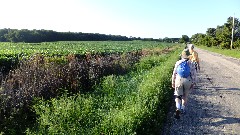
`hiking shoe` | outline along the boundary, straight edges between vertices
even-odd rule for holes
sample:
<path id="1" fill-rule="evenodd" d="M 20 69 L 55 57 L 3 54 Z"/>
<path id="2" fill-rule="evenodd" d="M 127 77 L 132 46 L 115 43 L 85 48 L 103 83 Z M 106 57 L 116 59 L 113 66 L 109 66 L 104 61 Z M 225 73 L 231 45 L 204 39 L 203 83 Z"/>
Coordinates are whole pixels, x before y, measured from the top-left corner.
<path id="1" fill-rule="evenodd" d="M 180 110 L 177 109 L 175 113 L 174 118 L 179 119 L 180 119 L 180 112 L 181 114 Z"/>

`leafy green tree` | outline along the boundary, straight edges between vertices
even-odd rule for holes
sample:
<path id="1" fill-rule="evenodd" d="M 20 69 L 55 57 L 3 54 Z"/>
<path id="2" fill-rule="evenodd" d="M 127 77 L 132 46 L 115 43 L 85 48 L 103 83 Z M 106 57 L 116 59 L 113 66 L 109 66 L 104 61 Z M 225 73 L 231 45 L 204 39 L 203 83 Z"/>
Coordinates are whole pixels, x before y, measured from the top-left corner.
<path id="1" fill-rule="evenodd" d="M 238 49 L 240 49 L 240 39 L 238 39 L 234 42 L 233 43 L 233 48 Z"/>
<path id="2" fill-rule="evenodd" d="M 221 48 L 225 48 L 230 49 L 231 47 L 230 48 L 232 36 L 233 21 L 233 17 L 229 17 L 227 20 L 227 21 L 219 31 L 218 34 L 217 38 L 219 39 Z M 233 39 L 233 42 L 237 40 L 239 38 L 235 36 L 240 32 L 240 26 L 239 19 L 235 18 L 234 21 Z"/>
<path id="3" fill-rule="evenodd" d="M 116 41 L 120 41 L 139 40 L 143 40 L 140 38 L 129 38 L 125 36 L 117 35 L 108 35 L 96 33 L 84 33 L 78 32 L 80 33 L 68 32 L 58 32 L 50 30 L 35 30 L 37 29 L 32 30 L 22 29 L 23 30 L 11 29 L 0 29 L 0 42 L 7 42 L 5 41 L 13 42 L 42 42 L 61 41 L 104 41 L 109 40 Z M 150 39 L 148 40 L 155 41 L 160 41 L 157 39 Z"/>
<path id="4" fill-rule="evenodd" d="M 179 41 L 181 43 L 186 43 L 190 41 L 189 37 L 186 35 L 182 35 L 182 36 Z"/>
<path id="5" fill-rule="evenodd" d="M 17 42 L 18 40 L 16 36 L 17 31 L 15 29 L 9 30 L 7 35 L 6 33 L 4 36 L 6 39 L 6 41 L 13 42 Z"/>
<path id="6" fill-rule="evenodd" d="M 10 29 L 5 29 L 7 28 L 4 29 L 0 29 L 0 42 L 6 42 L 7 40 L 5 35 L 7 35 L 9 30 Z"/>
<path id="7" fill-rule="evenodd" d="M 170 38 L 166 37 L 163 39 L 163 42 L 171 43 L 172 42 Z"/>
<path id="8" fill-rule="evenodd" d="M 193 44 L 199 45 L 203 45 L 202 42 L 202 41 L 205 36 L 205 34 L 199 33 L 192 35 L 191 39 L 190 39 Z"/>
<path id="9" fill-rule="evenodd" d="M 214 37 L 207 35 L 205 37 L 204 35 L 203 41 L 204 45 L 208 47 L 216 46 L 216 41 Z"/>
<path id="10" fill-rule="evenodd" d="M 218 26 L 216 30 L 216 36 L 217 42 L 220 46 L 220 47 L 224 49 L 224 48 L 228 49 L 230 48 L 231 40 L 231 31 L 230 24 L 226 23 L 222 26 Z"/>
<path id="11" fill-rule="evenodd" d="M 207 35 L 212 37 L 216 37 L 216 28 L 208 28 L 206 34 Z"/>
<path id="12" fill-rule="evenodd" d="M 233 38 L 233 50 L 235 48 L 239 48 L 240 46 L 240 22 L 238 18 L 234 18 L 234 23 Z M 229 17 L 227 22 L 232 26 L 233 26 L 233 18 L 231 17 Z"/>
<path id="13" fill-rule="evenodd" d="M 240 32 L 240 23 L 238 18 L 234 18 L 234 36 L 236 36 L 236 34 Z M 232 29 L 233 23 L 233 17 L 230 17 L 227 19 L 227 23 L 226 23 L 230 28 L 231 29 Z"/>

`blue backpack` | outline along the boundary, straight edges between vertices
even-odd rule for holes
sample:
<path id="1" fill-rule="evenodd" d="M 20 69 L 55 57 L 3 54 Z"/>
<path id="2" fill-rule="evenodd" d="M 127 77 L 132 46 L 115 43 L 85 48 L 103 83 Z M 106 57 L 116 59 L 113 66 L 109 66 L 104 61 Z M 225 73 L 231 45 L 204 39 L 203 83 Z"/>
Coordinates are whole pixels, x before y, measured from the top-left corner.
<path id="1" fill-rule="evenodd" d="M 185 61 L 179 64 L 177 68 L 177 73 L 180 77 L 184 78 L 188 78 L 186 77 L 190 76 L 190 68 L 187 62 L 187 60 L 185 60 Z"/>

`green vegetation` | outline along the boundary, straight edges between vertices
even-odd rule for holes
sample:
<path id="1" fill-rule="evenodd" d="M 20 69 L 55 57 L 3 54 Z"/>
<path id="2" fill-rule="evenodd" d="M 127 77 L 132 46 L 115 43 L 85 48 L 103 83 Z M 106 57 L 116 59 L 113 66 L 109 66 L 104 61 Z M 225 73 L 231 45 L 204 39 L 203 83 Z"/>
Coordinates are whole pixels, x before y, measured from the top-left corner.
<path id="1" fill-rule="evenodd" d="M 129 41 L 135 39 L 139 39 L 137 38 L 129 38 L 125 36 L 117 35 L 108 35 L 96 33 L 69 32 L 58 32 L 50 30 L 45 30 L 43 29 L 39 30 L 33 29 L 35 30 L 20 29 L 22 30 L 14 29 L 8 29 L 4 28 L 6 29 L 0 29 L 0 42 L 19 42 L 36 43 L 43 42 L 62 41 L 109 41 L 107 40 L 116 41 Z"/>
<path id="2" fill-rule="evenodd" d="M 205 50 L 208 50 L 214 52 L 228 56 L 236 58 L 240 58 L 240 50 L 234 49 L 235 50 L 224 49 L 220 49 L 216 47 L 209 47 L 203 46 L 199 46 L 197 47 L 201 48 Z"/>
<path id="3" fill-rule="evenodd" d="M 129 38 L 125 36 L 117 35 L 108 35 L 96 33 L 92 33 L 72 32 L 58 32 L 50 30 L 45 30 L 43 29 L 39 30 L 33 29 L 35 30 L 21 29 L 22 30 L 14 29 L 8 29 L 4 28 L 6 29 L 0 29 L 0 42 L 11 42 L 15 43 L 17 42 L 36 43 L 46 42 L 67 41 L 132 41 L 136 40 L 143 41 L 156 41 L 170 43 L 178 42 L 179 38 L 170 38 L 166 37 L 162 39 L 145 38 L 135 37 L 131 37 Z"/>
<path id="4" fill-rule="evenodd" d="M 190 40 L 188 36 L 186 35 L 182 35 L 182 36 L 179 41 L 179 43 L 188 43 Z"/>
<path id="5" fill-rule="evenodd" d="M 146 57 L 135 66 L 139 71 L 120 76 L 111 75 L 104 77 L 101 83 L 96 87 L 96 91 L 93 93 L 82 95 L 82 94 L 69 97 L 63 96 L 58 99 L 53 99 L 49 101 L 39 100 L 37 104 L 33 107 L 38 115 L 39 115 L 37 127 L 28 130 L 28 134 L 79 134 L 77 133 L 87 134 L 156 134 L 161 131 L 161 127 L 165 120 L 167 111 L 173 92 L 170 86 L 171 81 L 170 80 L 172 71 L 172 67 L 177 59 L 178 51 L 162 56 Z M 149 61 L 155 61 L 154 63 L 148 62 Z"/>
<path id="6" fill-rule="evenodd" d="M 146 48 L 164 47 L 161 42 L 144 41 L 81 41 L 77 42 L 71 41 L 64 42 L 66 41 L 60 41 L 58 42 L 53 42 L 31 43 L 18 43 L 0 42 L 0 53 L 1 57 L 16 57 L 29 56 L 38 53 L 44 54 L 46 56 L 65 56 L 69 54 L 84 54 L 89 53 L 93 54 L 98 53 L 116 53 L 127 52 L 136 50 L 140 50 Z M 164 45 L 171 46 L 171 44 L 170 44 L 166 44 Z"/>
<path id="7" fill-rule="evenodd" d="M 60 41 L 58 42 L 53 42 L 31 43 L 18 43 L 0 42 L 0 68 L 1 68 L 3 72 L 7 72 L 13 67 L 22 59 L 30 57 L 35 54 L 41 54 L 51 60 L 49 61 L 57 60 L 60 62 L 65 60 L 66 56 L 70 55 L 68 54 L 73 54 L 78 56 L 79 57 L 85 56 L 87 54 L 93 54 L 108 55 L 112 53 L 119 53 L 119 54 L 128 52 L 141 50 L 145 48 L 149 48 L 163 47 L 162 42 L 144 41 L 90 41 L 81 41 L 77 42 L 71 41 Z M 167 46 L 171 46 L 173 44 L 164 44 Z"/>
<path id="8" fill-rule="evenodd" d="M 16 61 L 16 66 L 12 67 L 5 74 L 1 84 L 0 99 L 0 107 L 1 111 L 0 120 L 0 131 L 6 134 L 24 134 L 24 132 L 31 134 L 77 134 L 81 133 L 90 134 L 108 134 L 113 133 L 130 134 L 159 133 L 160 128 L 165 119 L 169 102 L 171 102 L 172 91 L 170 87 L 170 78 L 173 66 L 178 57 L 179 51 L 177 44 L 164 44 L 159 42 L 141 41 L 117 42 L 110 41 L 106 42 L 60 42 L 32 44 L 22 43 L 0 43 L 1 49 L 8 48 L 1 52 L 2 59 L 7 58 Z"/>
<path id="9" fill-rule="evenodd" d="M 240 49 L 240 22 L 238 18 L 234 18 L 234 22 L 233 39 L 233 43 L 231 47 L 231 43 L 232 35 L 233 21 L 233 17 L 229 17 L 224 25 L 218 26 L 216 27 L 218 28 L 208 28 L 206 32 L 206 34 L 199 33 L 192 35 L 191 40 L 192 43 L 197 45 L 201 45 L 209 47 L 216 47 L 220 49 Z"/>

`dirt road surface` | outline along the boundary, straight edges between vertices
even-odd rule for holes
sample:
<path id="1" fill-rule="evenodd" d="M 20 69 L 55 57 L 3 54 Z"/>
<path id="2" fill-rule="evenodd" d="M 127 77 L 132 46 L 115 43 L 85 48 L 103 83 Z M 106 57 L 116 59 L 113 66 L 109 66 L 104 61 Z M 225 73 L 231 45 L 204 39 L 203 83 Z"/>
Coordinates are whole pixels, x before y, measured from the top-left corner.
<path id="1" fill-rule="evenodd" d="M 198 74 L 198 82 L 197 86 L 192 92 L 189 97 L 188 104 L 186 107 L 186 114 L 182 115 L 179 120 L 173 118 L 173 111 L 175 111 L 174 103 L 170 113 L 162 134 L 167 135 L 167 134 L 174 135 L 203 134 L 227 134 L 240 135 L 240 59 L 236 59 L 228 57 L 200 49 L 195 49 L 199 54 L 201 70 Z"/>

